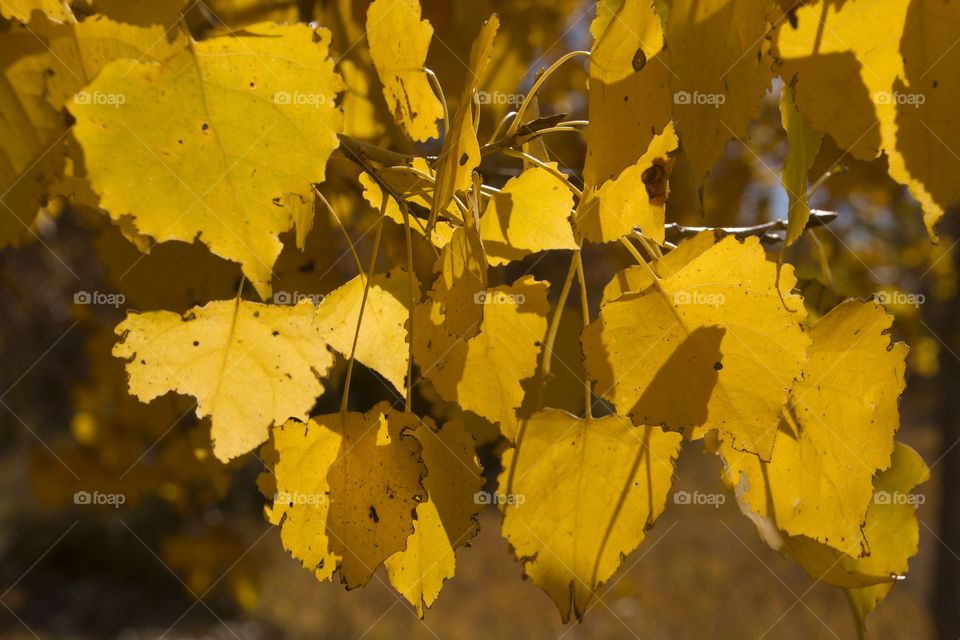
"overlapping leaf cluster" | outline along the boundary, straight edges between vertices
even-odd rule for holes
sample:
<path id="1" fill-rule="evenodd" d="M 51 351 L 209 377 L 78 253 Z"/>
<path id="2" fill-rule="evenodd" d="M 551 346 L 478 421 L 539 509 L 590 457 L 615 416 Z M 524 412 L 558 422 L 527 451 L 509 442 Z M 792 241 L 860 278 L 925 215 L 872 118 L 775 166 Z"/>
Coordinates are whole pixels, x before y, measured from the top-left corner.
<path id="1" fill-rule="evenodd" d="M 496 13 L 477 25 L 457 100 L 448 104 L 425 60 L 434 31 L 416 0 L 373 0 L 363 18 L 367 44 L 347 59 L 351 42 L 336 42 L 324 26 L 262 22 L 196 39 L 176 26 L 130 24 L 108 13 L 74 17 L 63 2 L 9 2 L 3 56 L 2 189 L 6 192 L 0 232 L 4 245 L 27 240 L 39 206 L 57 195 L 102 214 L 142 251 L 159 242 L 200 240 L 216 255 L 236 263 L 261 299 L 208 300 L 188 310 L 131 312 L 116 328 L 114 355 L 125 360 L 130 392 L 146 403 L 171 391 L 195 397 L 197 417 L 210 417 L 213 452 L 222 462 L 260 449 L 267 520 L 280 527 L 284 546 L 321 580 L 338 573 L 348 587 L 362 586 L 382 563 L 392 584 L 423 614 L 455 569 L 455 551 L 474 537 L 482 504 L 496 501 L 503 515 L 502 531 L 528 576 L 554 599 L 564 619 L 579 616 L 664 510 L 685 440 L 701 440 L 724 461 L 724 481 L 766 541 L 801 564 L 813 577 L 849 590 L 861 623 L 916 553 L 917 525 L 911 503 L 878 501 L 880 492 L 907 495 L 928 474 L 917 454 L 895 441 L 907 348 L 889 337 L 893 317 L 873 301 L 847 300 L 822 317 L 810 319 L 791 267 L 753 238 L 705 231 L 673 243 L 665 227 L 675 162 L 686 162 L 698 187 L 732 138 L 745 137 L 761 98 L 778 76 L 789 154 L 782 173 L 790 201 L 785 245 L 797 240 L 809 221 L 807 174 L 825 133 L 859 159 L 887 156 L 890 174 L 919 199 L 932 238 L 954 185 L 960 53 L 949 41 L 957 7 L 947 1 L 807 3 L 794 10 L 752 0 L 598 0 L 589 63 L 589 124 L 538 114 L 532 91 L 484 144 L 478 138 L 479 92 L 511 41 Z M 357 275 L 315 299 L 279 305 L 271 284 L 288 230 L 301 250 L 316 220 L 341 223 L 335 193 L 352 187 L 376 213 L 369 266 L 353 251 Z M 581 292 L 582 416 L 545 405 L 556 338 L 574 278 Z M 608 281 L 599 308 L 590 309 L 583 250 L 588 243 L 636 260 Z M 476 419 L 491 425 L 506 447 L 495 494 L 478 501 L 483 481 L 475 450 Z M 353 412 L 346 402 L 355 361 L 375 371 L 396 400 Z M 549 282 L 527 275 L 506 279 L 504 268 L 547 251 L 571 257 L 566 281 Z M 582 188 L 543 142 L 551 133 L 586 132 Z M 338 381 L 341 362 L 347 362 L 341 411 L 310 417 L 316 399 Z M 482 159 L 492 153 L 519 159 L 517 173 L 501 185 L 483 175 Z M 377 260 L 382 235 L 394 229 L 405 236 L 386 271 Z M 430 397 L 436 418 L 411 410 L 414 391 Z M 576 64 L 579 51 L 537 77 L 535 90 L 562 64 Z M 435 157 L 414 144 L 435 139 Z M 613 411 L 593 417 L 602 398 Z M 383 100 L 369 88 L 377 78 Z"/>

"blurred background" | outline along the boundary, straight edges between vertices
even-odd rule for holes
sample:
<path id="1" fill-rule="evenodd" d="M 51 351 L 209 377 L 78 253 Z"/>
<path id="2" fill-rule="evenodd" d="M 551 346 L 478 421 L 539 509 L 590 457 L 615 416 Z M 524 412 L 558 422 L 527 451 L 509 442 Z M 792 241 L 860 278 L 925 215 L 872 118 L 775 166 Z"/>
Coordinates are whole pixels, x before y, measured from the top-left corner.
<path id="1" fill-rule="evenodd" d="M 236 295 L 240 267 L 213 256 L 202 244 L 165 243 L 142 254 L 101 211 L 51 200 L 35 225 L 38 242 L 0 252 L 0 607 L 0 635 L 5 638 L 477 638 L 854 638 L 855 626 L 842 590 L 813 582 L 798 566 L 766 547 L 730 498 L 721 506 L 670 503 L 645 542 L 602 589 L 583 622 L 563 626 L 553 603 L 523 576 L 499 530 L 499 514 L 490 506 L 480 514 L 480 536 L 457 554 L 457 572 L 422 622 L 379 571 L 367 587 L 347 593 L 339 584 L 320 583 L 282 550 L 278 530 L 265 523 L 255 480 L 263 465 L 251 454 L 224 466 L 210 454 L 208 422 L 195 419 L 193 399 L 168 394 L 146 405 L 127 395 L 123 362 L 110 356 L 114 327 L 129 310 L 186 309 Z M 920 549 L 906 577 L 868 619 L 869 638 L 960 638 L 960 447 L 960 358 L 957 211 L 947 211 L 939 245 L 929 244 L 918 204 L 887 175 L 884 158 L 867 164 L 846 155 L 827 135 L 810 174 L 811 183 L 826 175 L 810 204 L 840 213 L 836 221 L 808 233 L 786 252 L 814 319 L 846 298 L 890 294 L 895 336 L 911 346 L 899 439 L 919 451 L 931 468 L 931 481 L 919 488 Z M 422 0 L 423 12 L 436 31 L 427 62 L 452 100 L 462 87 L 469 45 L 485 18 L 496 10 L 503 24 L 484 90 L 506 96 L 524 95 L 537 73 L 568 51 L 589 49 L 594 3 L 582 0 Z M 349 87 L 348 135 L 406 152 L 437 153 L 438 143 L 414 147 L 400 134 L 384 106 L 362 34 L 367 1 L 207 0 L 186 5 L 186 22 L 195 38 L 224 33 L 260 20 L 316 20 L 333 31 L 333 49 Z M 699 195 L 681 149 L 671 182 L 667 221 L 699 226 L 748 226 L 786 217 L 787 199 L 778 175 L 787 151 L 778 108 L 780 85 L 773 85 L 747 140 L 732 140 Z M 302 253 L 287 236 L 273 288 L 308 295 L 327 293 L 356 274 L 347 243 L 326 210 L 317 209 L 316 224 Z M 335 153 L 322 188 L 367 261 L 372 239 L 363 235 L 378 215 L 363 201 L 355 167 Z M 582 57 L 554 73 L 539 95 L 539 112 L 586 119 L 586 66 Z M 118 20 L 178 28 L 179 3 L 109 1 L 75 4 L 77 14 L 103 12 Z M 689 442 L 679 464 L 676 489 L 723 493 L 718 459 Z M 603 285 L 631 259 L 616 249 L 590 247 L 584 252 L 591 306 L 595 311 Z M 552 301 L 565 275 L 569 256 L 535 256 L 494 272 L 506 282 L 528 272 L 553 282 Z M 563 132 L 545 139 L 546 149 L 577 184 L 586 148 L 583 134 Z M 567 313 L 560 334 L 558 377 L 582 376 L 577 339 L 579 313 Z M 492 426 L 470 418 L 487 478 L 495 479 L 502 447 Z M 361 370 L 355 377 L 350 407 L 363 410 L 386 397 L 373 372 Z M 498 187 L 521 170 L 517 160 L 488 155 L 481 168 L 485 182 Z M 392 224 L 384 229 L 383 270 L 403 257 L 403 229 Z M 482 105 L 481 141 L 515 103 L 493 100 Z M 424 382 L 415 399 L 415 409 L 440 417 L 450 412 Z M 337 408 L 344 363 L 340 362 L 315 412 Z M 546 403 L 583 413 L 582 397 L 566 393 L 560 380 Z M 83 504 L 78 492 L 122 495 L 122 504 Z"/>

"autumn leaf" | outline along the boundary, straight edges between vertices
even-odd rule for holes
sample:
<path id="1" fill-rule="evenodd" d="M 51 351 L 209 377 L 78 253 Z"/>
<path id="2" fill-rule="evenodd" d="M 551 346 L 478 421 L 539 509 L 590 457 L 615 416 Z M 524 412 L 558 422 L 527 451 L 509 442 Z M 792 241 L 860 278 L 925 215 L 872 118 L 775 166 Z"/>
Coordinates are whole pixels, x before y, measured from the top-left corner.
<path id="1" fill-rule="evenodd" d="M 635 427 L 616 415 L 594 420 L 584 420 L 558 410 L 548 410 L 530 417 L 516 448 L 505 452 L 499 481 L 498 497 L 504 517 L 502 530 L 527 575 L 554 600 L 565 622 L 572 612 L 581 619 L 600 585 L 609 579 L 620 566 L 625 556 L 637 548 L 665 507 L 681 445 L 681 435 L 652 427 Z"/>
<path id="2" fill-rule="evenodd" d="M 796 27 L 780 28 L 776 42 L 778 57 L 783 59 L 783 76 L 788 82 L 795 78 L 797 106 L 810 120 L 815 129 L 829 133 L 839 145 L 858 159 L 871 160 L 886 152 L 890 177 L 907 186 L 922 207 L 930 239 L 936 239 L 937 227 L 945 209 L 958 195 L 953 177 L 960 168 L 960 163 L 953 150 L 960 145 L 960 130 L 953 115 L 960 104 L 960 90 L 952 80 L 960 66 L 960 53 L 954 47 L 955 38 L 951 27 L 959 17 L 957 6 L 943 1 L 903 3 L 892 0 L 850 0 L 839 5 L 822 1 L 798 6 L 795 13 Z"/>
<path id="3" fill-rule="evenodd" d="M 747 125 L 759 112 L 759 102 L 773 77 L 767 14 L 773 5 L 766 0 L 677 0 L 671 3 L 665 30 L 651 2 L 644 0 L 626 0 L 621 3 L 603 2 L 591 30 L 595 39 L 591 71 L 590 112 L 591 128 L 584 178 L 587 185 L 597 186 L 617 175 L 636 161 L 635 154 L 651 142 L 654 129 L 660 129 L 672 114 L 680 141 L 692 164 L 694 181 L 698 186 L 719 159 L 730 137 L 747 138 Z"/>
<path id="4" fill-rule="evenodd" d="M 280 200 L 289 193 L 312 197 L 311 184 L 324 180 L 326 160 L 336 146 L 342 116 L 333 99 L 343 86 L 327 54 L 328 33 L 305 25 L 283 26 L 264 24 L 248 26 L 242 34 L 194 42 L 160 64 L 116 60 L 105 67 L 86 90 L 91 96 L 106 96 L 105 100 L 74 101 L 68 106 L 78 121 L 73 131 L 82 146 L 90 180 L 113 220 L 130 214 L 139 232 L 162 242 L 175 239 L 189 241 L 198 236 L 214 253 L 238 262 L 263 298 L 269 297 L 271 269 L 282 247 L 277 235 L 291 227 L 294 218 Z M 124 153 L 124 164 L 114 162 L 119 149 Z M 303 76 L 314 78 L 305 86 Z"/>
<path id="5" fill-rule="evenodd" d="M 225 461 L 249 451 L 267 439 L 269 424 L 283 422 L 291 416 L 304 418 L 322 391 L 320 380 L 333 365 L 333 356 L 317 323 L 317 310 L 308 299 L 292 307 L 266 305 L 237 299 L 212 302 L 181 315 L 165 311 L 131 314 L 115 330 L 121 339 L 113 349 L 114 356 L 128 360 L 129 390 L 145 403 L 170 391 L 193 396 L 197 401 L 197 417 L 211 416 L 213 445 L 216 456 Z"/>
<path id="6" fill-rule="evenodd" d="M 788 151 L 782 171 L 782 184 L 789 197 L 788 224 L 784 247 L 791 245 L 802 235 L 810 216 L 810 210 L 807 201 L 807 174 L 819 150 L 823 133 L 814 131 L 808 119 L 798 111 L 794 102 L 794 89 L 788 86 L 783 89 L 780 102 L 782 124 L 787 134 L 788 142 Z"/>
<path id="7" fill-rule="evenodd" d="M 75 164 L 69 156 L 69 127 L 60 110 L 76 95 L 84 99 L 94 97 L 82 88 L 110 61 L 119 58 L 137 58 L 148 62 L 160 59 L 170 53 L 177 44 L 167 42 L 162 28 L 140 28 L 112 21 L 102 16 L 93 16 L 80 23 L 74 22 L 59 24 L 38 17 L 29 26 L 14 23 L 3 37 L 6 45 L 0 54 L 0 68 L 5 79 L 0 97 L 6 116 L 0 123 L 0 155 L 5 159 L 0 165 L 0 189 L 5 207 L 0 212 L 0 246 L 19 244 L 32 236 L 31 226 L 40 205 L 53 194 L 61 190 L 62 174 L 71 170 Z"/>
<path id="8" fill-rule="evenodd" d="M 699 438 L 713 428 L 732 435 L 737 447 L 768 460 L 772 454 L 779 414 L 801 370 L 810 340 L 802 325 L 806 314 L 800 297 L 790 292 L 795 282 L 790 265 L 784 265 L 779 274 L 776 262 L 764 252 L 755 236 L 742 243 L 729 236 L 703 252 L 676 273 L 657 280 L 641 292 L 626 294 L 602 307 L 599 318 L 583 331 L 582 341 L 587 371 L 596 384 L 595 391 L 613 402 L 619 414 L 629 415 L 636 425 L 651 424 L 684 431 L 688 438 Z"/>
<path id="9" fill-rule="evenodd" d="M 372 59 L 383 86 L 384 98 L 396 121 L 411 139 L 421 141 L 438 137 L 437 121 L 443 117 L 443 106 L 432 90 L 424 66 L 433 31 L 429 21 L 420 19 L 421 11 L 418 0 L 374 0 L 367 10 L 366 33 Z"/>
<path id="10" fill-rule="evenodd" d="M 636 163 L 652 141 L 657 130 L 662 129 L 671 116 L 670 74 L 669 55 L 664 48 L 663 27 L 652 2 L 645 0 L 599 0 L 596 17 L 591 26 L 594 43 L 590 58 L 589 124 L 586 155 L 583 173 L 586 190 L 598 187 Z"/>
<path id="11" fill-rule="evenodd" d="M 668 181 L 674 162 L 667 154 L 676 150 L 678 142 L 672 121 L 664 127 L 662 132 L 653 138 L 648 149 L 635 164 L 625 169 L 615 178 L 607 181 L 594 191 L 588 191 L 580 203 L 574 218 L 577 231 L 588 240 L 594 242 L 610 242 L 632 233 L 635 228 L 660 245 L 664 242 L 664 216 L 666 200 L 669 193 Z"/>
<path id="12" fill-rule="evenodd" d="M 418 416 L 390 408 L 389 403 L 382 402 L 366 413 L 348 412 L 313 417 L 305 424 L 294 419 L 274 428 L 272 433 L 277 459 L 273 472 L 276 494 L 270 514 L 271 520 L 280 526 L 284 547 L 320 580 L 327 580 L 338 567 L 342 581 L 349 588 L 365 585 L 382 561 L 405 548 L 407 538 L 413 533 L 413 514 L 424 494 L 421 479 L 427 474 L 421 458 L 421 446 L 411 433 L 421 425 Z"/>
<path id="13" fill-rule="evenodd" d="M 489 288 L 483 297 L 483 321 L 476 335 L 468 338 L 455 338 L 444 329 L 438 302 L 430 301 L 417 307 L 414 316 L 414 359 L 423 377 L 431 381 L 441 397 L 500 425 L 510 435 L 516 428 L 516 412 L 525 397 L 522 381 L 534 374 L 547 326 L 547 285 L 527 275 L 510 285 Z"/>
<path id="14" fill-rule="evenodd" d="M 450 241 L 443 247 L 435 268 L 437 275 L 430 298 L 440 301 L 440 310 L 443 315 L 443 326 L 454 337 L 475 333 L 480 325 L 484 310 L 483 297 L 487 287 L 487 260 L 476 219 L 468 215 L 468 222 L 453 231 Z"/>
<path id="15" fill-rule="evenodd" d="M 475 128 L 473 113 L 475 107 L 473 95 L 489 63 L 495 38 L 500 24 L 497 14 L 493 14 L 483 25 L 471 49 L 467 76 L 457 109 L 450 123 L 450 129 L 445 133 L 442 147 L 436 166 L 436 181 L 431 220 L 435 221 L 439 213 L 448 206 L 457 190 L 467 190 L 470 186 L 472 173 L 480 164 L 480 149 Z"/>
<path id="16" fill-rule="evenodd" d="M 4 0 L 0 5 L 0 13 L 4 18 L 16 20 L 25 23 L 30 22 L 32 12 L 40 11 L 48 18 L 57 22 L 66 22 L 75 20 L 66 0 Z"/>
<path id="17" fill-rule="evenodd" d="M 389 557 L 385 563 L 390 582 L 415 608 L 422 619 L 425 609 L 436 601 L 445 580 L 454 576 L 455 566 L 455 550 L 466 545 L 478 532 L 477 514 L 482 505 L 475 497 L 483 485 L 482 469 L 477 461 L 474 440 L 460 420 L 455 419 L 444 423 L 442 428 L 434 428 L 431 421 L 424 420 L 413 434 L 422 446 L 422 457 L 429 474 L 423 481 L 427 499 L 417 505 L 414 532 L 407 540 L 406 548 Z"/>
<path id="18" fill-rule="evenodd" d="M 801 535 L 858 558 L 871 552 L 862 528 L 873 493 L 873 475 L 889 466 L 894 434 L 899 427 L 899 396 L 904 387 L 904 365 L 907 349 L 903 343 L 892 344 L 887 333 L 893 319 L 879 304 L 848 299 L 814 324 L 810 331 L 811 341 L 802 379 L 794 388 L 782 419 L 772 457 L 766 463 L 752 455 L 736 452 L 725 446 L 720 448 L 732 485 L 746 481 L 744 499 L 759 515 L 772 517 L 778 529 L 793 537 Z"/>
<path id="19" fill-rule="evenodd" d="M 398 268 L 382 274 L 376 274 L 371 280 L 357 342 L 356 359 L 366 366 L 378 372 L 398 390 L 404 389 L 409 357 L 409 349 L 405 324 L 409 314 L 409 278 L 406 272 Z M 319 307 L 318 319 L 321 334 L 331 347 L 346 357 L 350 355 L 359 318 L 365 278 L 358 276 L 325 296 Z"/>
<path id="20" fill-rule="evenodd" d="M 573 203 L 573 197 L 555 162 L 549 164 L 552 171 L 536 166 L 527 169 L 518 176 L 507 181 L 501 191 L 491 197 L 480 221 L 480 231 L 487 260 L 493 266 L 498 266 L 541 251 L 577 248 L 569 220 Z"/>
<path id="21" fill-rule="evenodd" d="M 130 391 L 145 403 L 171 390 L 197 398 L 197 417 L 211 416 L 215 455 L 225 461 L 247 452 L 266 440 L 270 424 L 280 424 L 290 417 L 304 419 L 323 389 L 320 381 L 334 364 L 331 349 L 348 358 L 352 349 L 364 287 L 362 277 L 357 277 L 325 297 L 318 308 L 308 299 L 301 299 L 295 306 L 267 305 L 238 299 L 212 302 L 182 315 L 165 311 L 131 313 L 115 330 L 121 339 L 114 348 L 114 355 L 127 360 Z M 355 358 L 380 373 L 398 389 L 404 388 L 408 350 L 404 325 L 408 312 L 404 302 L 408 296 L 407 281 L 398 271 L 376 276 L 370 286 Z"/>
<path id="22" fill-rule="evenodd" d="M 678 134 L 693 167 L 694 179 L 698 185 L 720 158 L 729 138 L 747 138 L 749 122 L 759 114 L 759 104 L 773 77 L 768 34 L 770 27 L 767 16 L 773 5 L 767 0 L 676 0 L 670 6 L 670 17 L 666 32 L 674 115 Z"/>

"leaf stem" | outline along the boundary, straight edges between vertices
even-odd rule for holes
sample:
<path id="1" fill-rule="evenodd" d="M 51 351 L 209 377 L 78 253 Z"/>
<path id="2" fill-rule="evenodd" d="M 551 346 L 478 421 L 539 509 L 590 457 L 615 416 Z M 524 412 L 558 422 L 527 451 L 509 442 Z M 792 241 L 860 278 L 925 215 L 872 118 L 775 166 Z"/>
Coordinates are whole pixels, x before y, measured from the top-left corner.
<path id="1" fill-rule="evenodd" d="M 319 190 L 316 185 L 312 185 L 316 195 L 326 207 L 343 233 L 354 258 L 358 270 L 358 274 L 363 274 L 363 269 L 362 264 L 354 245 L 345 227 L 332 207 Z"/>
<path id="2" fill-rule="evenodd" d="M 579 282 L 581 298 L 581 304 L 583 320 L 583 326 L 585 330 L 590 322 L 588 298 L 582 259 L 582 252 L 578 249 L 575 253 L 576 270 Z M 593 418 L 592 411 L 592 394 L 591 383 L 589 375 L 585 372 L 584 378 L 585 392 L 585 419 L 588 423 Z"/>
<path id="3" fill-rule="evenodd" d="M 581 55 L 590 56 L 590 51 L 576 51 L 565 54 L 556 61 L 541 74 L 537 78 L 532 87 L 525 97 L 516 115 L 507 130 L 506 137 L 509 138 L 515 134 L 522 121 L 525 112 L 529 106 L 531 101 L 545 81 L 563 64 L 567 61 L 573 58 Z"/>
<path id="4" fill-rule="evenodd" d="M 449 113 L 446 99 L 441 85 L 437 76 L 431 69 L 424 67 L 424 71 L 426 72 L 428 79 L 434 91 L 442 105 L 443 110 L 444 132 L 444 136 L 449 130 Z"/>
<path id="5" fill-rule="evenodd" d="M 355 360 L 355 354 L 369 290 L 379 251 L 387 200 L 383 198 L 381 205 L 380 216 L 378 218 L 370 264 L 364 283 L 364 287 L 350 355 L 348 362 L 340 410 L 341 414 L 345 414 L 347 410 L 349 392 Z M 362 271 L 360 277 L 364 277 Z"/>

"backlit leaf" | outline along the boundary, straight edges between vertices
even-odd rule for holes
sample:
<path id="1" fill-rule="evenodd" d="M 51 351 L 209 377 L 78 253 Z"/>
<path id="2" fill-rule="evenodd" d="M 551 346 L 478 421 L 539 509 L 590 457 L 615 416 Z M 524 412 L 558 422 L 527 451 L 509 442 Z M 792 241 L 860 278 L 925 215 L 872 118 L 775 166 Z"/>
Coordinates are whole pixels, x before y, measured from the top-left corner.
<path id="1" fill-rule="evenodd" d="M 577 248 L 569 220 L 573 203 L 573 198 L 565 181 L 555 173 L 540 167 L 534 166 L 508 181 L 499 193 L 492 196 L 480 221 L 480 231 L 487 260 L 494 267 L 540 251 Z M 551 163 L 552 168 L 557 172 L 557 163 Z"/>
<path id="2" fill-rule="evenodd" d="M 814 131 L 808 119 L 798 111 L 794 102 L 794 87 L 786 86 L 783 90 L 780 102 L 782 125 L 786 131 L 788 140 L 788 152 L 784 163 L 781 182 L 788 195 L 789 203 L 787 232 L 784 246 L 788 246 L 797 240 L 803 232 L 809 219 L 810 211 L 807 201 L 807 174 L 819 150 L 823 133 Z"/>
<path id="3" fill-rule="evenodd" d="M 424 420 L 413 434 L 422 445 L 423 461 L 429 473 L 423 482 L 427 498 L 417 505 L 414 532 L 408 539 L 406 548 L 389 557 L 385 563 L 390 582 L 416 609 L 421 618 L 426 607 L 430 607 L 438 596 L 445 580 L 454 576 L 455 566 L 455 550 L 467 544 L 478 532 L 477 514 L 482 506 L 475 498 L 483 483 L 482 470 L 476 458 L 474 440 L 460 420 L 447 421 L 440 429 L 433 428 L 430 421 Z"/>
<path id="4" fill-rule="evenodd" d="M 594 420 L 582 420 L 559 410 L 547 410 L 531 417 L 516 448 L 505 452 L 498 492 L 504 517 L 502 531 L 528 576 L 554 600 L 565 622 L 572 611 L 577 618 L 582 617 L 599 586 L 610 578 L 620 566 L 624 557 L 638 547 L 665 507 L 681 445 L 681 435 L 652 427 L 635 427 L 616 415 Z"/>
<path id="5" fill-rule="evenodd" d="M 421 479 L 427 474 L 421 458 L 421 446 L 411 433 L 421 425 L 417 415 L 394 410 L 384 401 L 366 413 L 350 412 L 317 416 L 304 423 L 292 419 L 272 430 L 277 459 L 273 472 L 277 491 L 269 517 L 280 526 L 284 547 L 320 580 L 328 579 L 339 567 L 342 581 L 349 589 L 366 584 L 378 566 L 391 555 L 404 549 L 408 536 L 413 533 L 413 514 L 424 494 Z"/>
<path id="6" fill-rule="evenodd" d="M 784 413 L 772 458 L 766 463 L 751 455 L 734 451 L 725 445 L 720 449 L 733 485 L 747 478 L 744 499 L 759 515 L 772 517 L 778 529 L 792 536 L 802 535 L 857 558 L 871 552 L 862 527 L 874 492 L 873 477 L 876 472 L 888 468 L 894 447 L 893 436 L 899 426 L 899 395 L 904 387 L 904 362 L 908 348 L 902 343 L 892 344 L 887 333 L 893 319 L 878 303 L 847 300 L 813 325 L 810 332 L 812 340 L 802 381 L 796 384 Z"/>
<path id="7" fill-rule="evenodd" d="M 329 33 L 302 25 L 282 26 L 265 24 L 249 26 L 242 34 L 195 42 L 159 65 L 135 61 L 115 61 L 105 67 L 87 89 L 91 96 L 106 96 L 105 101 L 74 101 L 68 106 L 78 120 L 74 131 L 83 148 L 89 179 L 113 219 L 130 214 L 138 230 L 160 241 L 200 239 L 219 255 L 241 263 L 244 272 L 265 299 L 270 293 L 270 271 L 282 247 L 277 235 L 293 225 L 292 213 L 280 201 L 288 193 L 312 197 L 310 184 L 324 180 L 326 160 L 336 145 L 342 116 L 333 99 L 343 86 L 327 53 Z M 124 163 L 115 163 L 117 151 L 122 150 Z"/>
<path id="8" fill-rule="evenodd" d="M 413 140 L 420 141 L 438 137 L 437 121 L 443 118 L 443 106 L 433 92 L 424 69 L 424 64 L 434 29 L 427 20 L 421 20 L 421 10 L 418 0 L 374 0 L 367 10 L 366 33 L 372 59 L 382 83 L 384 98 L 396 121 Z"/>
<path id="9" fill-rule="evenodd" d="M 588 374 L 597 383 L 594 391 L 612 401 L 621 415 L 629 415 L 636 425 L 649 424 L 684 430 L 688 438 L 699 438 L 713 428 L 732 435 L 737 447 L 768 459 L 772 453 L 780 411 L 801 371 L 810 339 L 801 325 L 806 315 L 800 296 L 789 293 L 796 282 L 789 265 L 784 265 L 778 276 L 776 262 L 766 254 L 754 236 L 742 243 L 729 236 L 703 252 L 677 272 L 651 284 L 641 292 L 626 294 L 602 307 L 599 318 L 583 331 L 582 342 Z"/>

